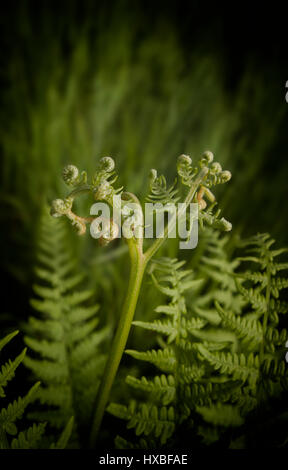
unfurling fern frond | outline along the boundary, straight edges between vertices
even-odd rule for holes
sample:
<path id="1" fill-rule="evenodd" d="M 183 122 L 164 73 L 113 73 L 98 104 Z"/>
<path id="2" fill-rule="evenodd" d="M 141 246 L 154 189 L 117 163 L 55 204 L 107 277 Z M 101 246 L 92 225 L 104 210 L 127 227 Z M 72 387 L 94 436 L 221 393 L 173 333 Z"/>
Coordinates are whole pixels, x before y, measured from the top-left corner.
<path id="1" fill-rule="evenodd" d="M 77 435 L 90 417 L 91 411 L 105 360 L 105 356 L 99 351 L 99 346 L 107 339 L 108 333 L 107 329 L 99 329 L 98 305 L 91 303 L 93 299 L 93 291 L 81 288 L 84 276 L 76 272 L 76 266 L 68 246 L 65 228 L 62 221 L 54 219 L 44 212 L 41 222 L 39 237 L 38 264 L 36 268 L 37 283 L 34 287 L 34 291 L 37 297 L 30 302 L 36 313 L 29 318 L 29 322 L 26 328 L 25 342 L 33 353 L 28 355 L 25 359 L 25 364 L 43 384 L 37 394 L 37 398 L 42 407 L 30 416 L 47 420 L 52 427 L 63 428 L 69 421 L 73 416 L 75 421 L 74 432 L 74 445 L 77 445 Z"/>
<path id="2" fill-rule="evenodd" d="M 184 186 L 192 187 L 195 181 L 201 172 L 205 171 L 205 175 L 193 199 L 193 202 L 198 204 L 198 217 L 199 223 L 202 228 L 207 225 L 215 229 L 218 229 L 222 231 L 230 231 L 232 228 L 232 224 L 223 217 L 220 217 L 221 210 L 216 208 L 217 204 L 215 197 L 210 188 L 216 185 L 228 182 L 231 178 L 231 173 L 226 170 L 223 171 L 220 163 L 214 161 L 214 156 L 212 152 L 206 151 L 196 166 L 192 166 L 192 159 L 187 155 L 183 155 L 179 156 L 177 166 L 177 171 L 181 181 Z M 207 207 L 207 203 L 206 198 L 210 203 L 210 207 Z"/>
<path id="3" fill-rule="evenodd" d="M 147 196 L 146 201 L 153 204 L 160 203 L 164 205 L 174 203 L 174 204 L 178 202 L 180 198 L 177 197 L 178 191 L 176 188 L 176 180 L 171 187 L 167 187 L 166 177 L 163 175 L 158 176 L 156 170 L 152 169 L 150 173 L 150 194 Z"/>

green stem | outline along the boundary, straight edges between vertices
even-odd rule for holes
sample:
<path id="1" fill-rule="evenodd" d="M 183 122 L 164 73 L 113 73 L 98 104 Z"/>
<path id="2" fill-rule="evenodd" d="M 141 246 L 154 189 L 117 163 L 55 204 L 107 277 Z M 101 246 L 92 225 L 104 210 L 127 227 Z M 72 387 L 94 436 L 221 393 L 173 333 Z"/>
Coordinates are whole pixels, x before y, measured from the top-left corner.
<path id="1" fill-rule="evenodd" d="M 111 351 L 105 367 L 104 375 L 97 394 L 96 401 L 96 406 L 90 438 L 90 445 L 92 448 L 95 446 L 105 410 L 113 383 L 126 345 L 138 299 L 146 264 L 145 260 L 142 253 L 136 245 L 134 240 L 130 239 L 128 243 L 129 250 L 131 261 L 130 277 L 126 297 L 123 306 L 118 328 L 113 341 Z"/>
<path id="2" fill-rule="evenodd" d="M 171 225 L 165 228 L 162 234 L 143 255 L 143 236 L 136 239 L 131 239 L 127 240 L 131 262 L 130 277 L 127 292 L 119 322 L 119 325 L 114 338 L 110 354 L 106 364 L 102 380 L 96 398 L 96 407 L 92 424 L 90 439 L 90 445 L 93 449 L 97 440 L 103 417 L 113 383 L 125 348 L 133 319 L 146 266 L 148 262 L 157 251 L 168 236 L 171 229 Z M 185 205 L 182 210 L 178 212 L 178 216 L 184 213 L 188 205 L 193 199 L 200 184 L 207 174 L 209 168 L 203 168 L 192 185 L 184 201 Z M 126 197 L 131 199 L 140 205 L 136 196 L 130 193 L 126 193 Z M 175 217 L 172 224 L 176 224 L 177 218 Z"/>

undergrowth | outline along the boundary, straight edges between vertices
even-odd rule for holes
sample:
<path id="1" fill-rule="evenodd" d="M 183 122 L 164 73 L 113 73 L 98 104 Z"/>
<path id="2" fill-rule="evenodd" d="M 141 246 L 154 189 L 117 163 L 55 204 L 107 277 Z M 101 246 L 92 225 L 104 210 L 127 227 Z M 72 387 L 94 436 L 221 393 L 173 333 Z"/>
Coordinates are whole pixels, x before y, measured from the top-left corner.
<path id="1" fill-rule="evenodd" d="M 149 241 L 145 237 L 144 207 L 135 195 L 119 186 L 114 161 L 111 157 L 102 157 L 92 178 L 72 164 L 65 166 L 62 177 L 71 190 L 65 198 L 53 200 L 50 213 L 44 207 L 39 227 L 31 316 L 22 329 L 26 349 L 13 361 L 2 367 L 1 391 L 22 361 L 36 383 L 27 395 L 2 410 L 1 447 L 21 448 L 42 447 L 96 448 L 104 443 L 117 448 L 164 448 L 216 446 L 233 447 L 250 447 L 249 424 L 254 415 L 263 417 L 273 402 L 283 399 L 288 386 L 285 348 L 288 338 L 285 320 L 288 304 L 283 295 L 288 285 L 285 275 L 288 265 L 284 257 L 286 249 L 273 248 L 274 241 L 269 234 L 261 234 L 245 239 L 231 237 L 232 224 L 222 217 L 212 187 L 229 182 L 232 174 L 215 161 L 212 152 L 206 151 L 196 165 L 187 154 L 177 159 L 177 177 L 171 186 L 154 168 L 150 173 L 149 192 L 145 200 L 152 203 L 156 218 L 162 215 L 166 221 L 160 235 Z M 96 301 L 93 281 L 82 273 L 70 243 L 64 216 L 69 220 L 80 235 L 84 235 L 89 223 L 92 237 L 102 247 L 116 243 L 120 229 L 127 248 L 127 257 L 130 261 L 130 276 L 116 330 Z M 186 250 L 183 257 L 156 256 L 164 244 L 168 244 L 178 216 L 190 227 L 184 243 L 191 241 L 196 215 L 188 211 L 190 203 L 196 205 L 199 225 L 198 242 L 192 251 Z M 72 210 L 76 199 L 86 193 L 120 212 L 120 219 L 116 222 L 91 209 L 89 218 L 81 216 Z M 162 301 L 142 318 L 134 317 L 143 280 L 149 278 L 148 291 L 157 290 Z M 31 408 L 24 418 L 33 424 L 19 433 L 13 421 L 21 417 L 29 402 Z M 135 329 L 141 332 L 141 349 L 129 333 Z M 13 334 L 1 340 L 4 346 Z M 174 213 L 170 207 L 179 204 Z M 17 436 L 9 441 L 8 434 Z M 113 387 L 117 375 L 117 390 Z M 56 433 L 60 436 L 54 444 Z"/>

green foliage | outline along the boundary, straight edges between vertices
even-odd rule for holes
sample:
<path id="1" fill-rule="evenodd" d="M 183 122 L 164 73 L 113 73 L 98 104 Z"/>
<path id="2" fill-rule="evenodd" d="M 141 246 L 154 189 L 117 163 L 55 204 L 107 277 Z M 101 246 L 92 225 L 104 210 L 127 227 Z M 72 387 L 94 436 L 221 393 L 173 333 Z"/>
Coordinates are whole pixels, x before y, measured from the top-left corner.
<path id="1" fill-rule="evenodd" d="M 200 255 L 196 253 L 190 264 L 198 267 L 194 271 L 182 268 L 186 262 L 167 258 L 151 262 L 150 272 L 154 285 L 168 299 L 167 303 L 156 308 L 157 317 L 153 322 L 135 321 L 134 325 L 157 334 L 154 348 L 148 351 L 126 350 L 128 354 L 137 360 L 144 361 L 155 366 L 146 368 L 148 375 L 137 377 L 128 374 L 126 382 L 134 392 L 127 406 L 110 402 L 108 411 L 119 418 L 126 420 L 128 429 L 134 428 L 136 436 L 144 436 L 145 440 L 133 439 L 129 441 L 118 436 L 116 440 L 117 447 L 127 448 L 151 445 L 156 442 L 156 446 L 179 446 L 187 438 L 181 435 L 182 429 L 191 429 L 206 444 L 217 441 L 226 429 L 243 428 L 247 416 L 267 402 L 268 398 L 280 396 L 287 387 L 287 371 L 283 353 L 287 334 L 287 330 L 278 328 L 279 314 L 287 312 L 287 305 L 279 298 L 281 290 L 287 287 L 287 279 L 278 275 L 279 270 L 287 269 L 287 264 L 276 262 L 275 258 L 287 250 L 270 250 L 273 240 L 266 234 L 256 236 L 242 243 L 246 256 L 229 261 L 229 240 L 206 228 L 199 244 Z M 239 265 L 243 260 L 261 265 L 259 270 L 239 271 Z"/>
<path id="2" fill-rule="evenodd" d="M 275 80 L 273 66 L 263 70 L 249 65 L 237 79 L 229 93 L 220 55 L 216 55 L 195 47 L 187 54 L 175 27 L 164 19 L 152 22 L 147 8 L 146 24 L 136 4 L 123 9 L 123 0 L 109 12 L 109 28 L 106 15 L 95 1 L 81 6 L 83 16 L 79 14 L 75 1 L 71 0 L 71 7 L 57 4 L 63 14 L 56 14 L 46 6 L 37 10 L 37 32 L 27 1 L 12 8 L 1 22 L 2 38 L 8 37 L 2 49 L 6 51 L 2 66 L 3 83 L 0 108 L 2 161 L 0 202 L 1 206 L 1 222 L 8 230 L 1 233 L 3 244 L 10 249 L 3 251 L 3 262 L 12 274 L 28 284 L 33 250 L 34 223 L 44 201 L 63 189 L 63 183 L 58 180 L 59 168 L 71 162 L 78 167 L 93 171 L 96 155 L 117 155 L 123 185 L 130 184 L 130 190 L 141 193 L 145 188 L 149 169 L 158 165 L 174 181 L 174 157 L 181 149 L 194 155 L 201 154 L 204 145 L 221 155 L 221 164 L 238 173 L 237 177 L 225 194 L 223 201 L 229 220 L 234 220 L 235 227 L 248 227 L 252 231 L 259 230 L 256 219 L 264 231 L 267 219 L 278 237 L 285 238 L 285 217 L 274 217 L 285 195 L 287 163 L 284 159 L 273 166 L 273 181 L 266 169 L 270 163 L 271 154 L 283 154 L 282 149 L 275 148 L 280 140 L 285 112 L 279 90 L 279 79 Z M 85 252 L 88 261 L 91 242 L 88 236 L 84 244 L 89 246 Z M 121 293 L 124 283 L 118 275 L 117 291 Z M 268 185 L 274 197 L 265 198 Z M 270 94 L 262 93 L 270 82 Z M 118 265 L 113 275 L 117 276 L 122 267 Z M 261 210 L 264 198 L 266 210 Z M 78 246 L 79 241 L 76 237 L 73 242 Z M 18 47 L 13 46 L 12 36 Z M 14 230 L 15 220 L 19 229 Z M 270 119 L 273 114 L 273 127 Z"/>
<path id="3" fill-rule="evenodd" d="M 270 172 L 271 156 L 283 154 L 281 131 L 285 128 L 283 96 L 271 67 L 250 66 L 227 87 L 227 74 L 213 34 L 213 55 L 208 55 L 201 32 L 193 41 L 193 50 L 185 49 L 186 26 L 182 24 L 180 36 L 165 14 L 153 22 L 148 7 L 147 14 L 121 1 L 109 14 L 109 22 L 97 2 L 82 2 L 80 15 L 75 1 L 71 0 L 69 7 L 57 5 L 66 14 L 60 15 L 46 6 L 40 6 L 34 23 L 30 2 L 21 2 L 0 20 L 5 53 L 1 75 L 4 85 L 0 98 L 1 179 L 2 263 L 12 276 L 28 284 L 35 239 L 39 245 L 35 298 L 31 302 L 34 312 L 25 328 L 28 351 L 5 363 L 0 370 L 0 398 L 4 400 L 6 389 L 23 359 L 42 384 L 31 399 L 39 397 L 33 405 L 38 417 L 47 417 L 49 431 L 55 426 L 65 427 L 58 441 L 51 446 L 62 449 L 73 429 L 73 445 L 85 443 L 93 403 L 105 359 L 107 332 L 119 323 L 119 307 L 127 281 L 126 247 L 99 252 L 90 236 L 83 242 L 74 236 L 72 250 L 68 249 L 69 240 L 59 221 L 46 221 L 38 236 L 35 228 L 43 202 L 64 190 L 58 176 L 59 168 L 64 165 L 63 179 L 74 192 L 90 185 L 94 197 L 109 199 L 123 189 L 113 187 L 117 177 L 106 156 L 94 174 L 95 155 L 116 155 L 122 183 L 141 195 L 147 183 L 145 177 L 156 163 L 168 178 L 151 171 L 149 202 L 178 202 L 185 191 L 192 186 L 203 165 L 210 168 L 206 180 L 197 190 L 192 201 L 199 203 L 200 238 L 197 248 L 184 268 L 174 258 L 178 257 L 176 245 L 170 240 L 161 253 L 166 259 L 150 265 L 151 277 L 158 292 L 143 296 L 137 308 L 136 335 L 127 348 L 128 387 L 120 386 L 114 392 L 116 401 L 131 394 L 133 407 L 127 396 L 126 405 L 110 406 L 140 434 L 136 443 L 117 437 L 116 446 L 149 448 L 180 441 L 180 428 L 207 443 L 217 440 L 223 431 L 244 425 L 248 412 L 280 395 L 287 384 L 284 346 L 287 340 L 287 295 L 288 280 L 283 273 L 288 263 L 275 261 L 282 251 L 270 249 L 268 237 L 261 235 L 242 245 L 255 250 L 247 253 L 246 262 L 251 264 L 244 273 L 239 272 L 240 259 L 231 259 L 228 238 L 217 235 L 214 229 L 231 230 L 231 224 L 221 217 L 210 188 L 228 180 L 230 175 L 206 151 L 199 168 L 184 154 L 178 162 L 178 187 L 174 178 L 174 157 L 179 150 L 196 155 L 203 151 L 203 143 L 221 157 L 221 164 L 235 172 L 235 181 L 225 192 L 221 206 L 235 227 L 251 231 L 264 230 L 268 219 L 271 232 L 284 242 L 286 234 L 287 207 L 283 204 L 283 217 L 276 216 L 281 201 L 285 201 L 287 162 L 279 157 L 273 160 L 273 179 Z M 22 430 L 8 445 L 14 448 L 43 446 L 44 423 Z M 102 303 L 109 329 L 103 328 L 90 290 L 82 289 L 83 276 L 76 271 L 76 258 L 80 252 L 90 279 L 97 284 L 97 303 Z M 56 200 L 53 215 L 66 212 L 79 232 L 84 231 L 87 220 L 71 213 L 72 194 L 65 200 Z M 20 413 L 26 403 L 25 397 L 12 403 L 7 416 Z M 157 295 L 166 298 L 153 312 L 151 307 Z M 79 203 L 79 215 L 87 208 L 85 199 Z M 8 431 L 15 432 L 14 423 L 7 423 Z M 204 29 L 213 31 L 207 17 Z M 17 282 L 10 291 L 19 292 Z M 84 167 L 92 176 L 89 182 Z M 270 83 L 269 95 L 264 92 Z"/>
<path id="4" fill-rule="evenodd" d="M 178 191 L 175 186 L 177 185 L 175 180 L 174 184 L 167 188 L 167 184 L 165 176 L 163 175 L 158 176 L 156 170 L 152 169 L 150 173 L 150 194 L 146 197 L 147 202 L 154 203 L 160 203 L 164 205 L 172 203 L 177 203 L 180 197 L 177 197 Z"/>
<path id="5" fill-rule="evenodd" d="M 24 364 L 33 371 L 33 375 L 41 380 L 42 385 L 37 394 L 37 400 L 41 404 L 40 408 L 32 414 L 33 418 L 44 419 L 53 427 L 62 428 L 67 424 L 67 428 L 56 447 L 60 448 L 65 447 L 68 437 L 73 425 L 71 420 L 73 416 L 75 421 L 73 436 L 73 445 L 77 445 L 78 438 L 89 420 L 105 359 L 105 355 L 100 350 L 108 336 L 108 328 L 99 328 L 98 305 L 90 305 L 93 298 L 93 291 L 80 287 L 85 276 L 76 272 L 76 263 L 71 254 L 67 240 L 66 226 L 60 221 L 49 216 L 45 211 L 42 217 L 39 232 L 39 246 L 37 254 L 37 266 L 35 270 L 37 282 L 34 286 L 34 291 L 37 296 L 30 302 L 35 312 L 30 318 L 26 330 L 25 342 L 31 351 L 25 359 Z"/>
<path id="6" fill-rule="evenodd" d="M 37 448 L 38 443 L 41 439 L 45 431 L 46 424 L 42 423 L 38 424 L 38 425 L 34 423 L 34 424 L 25 431 L 20 432 L 17 438 L 12 439 L 11 448 L 14 449 L 33 449 Z"/>
<path id="7" fill-rule="evenodd" d="M 7 405 L 0 410 L 0 449 L 29 448 L 33 448 L 37 447 L 38 442 L 41 438 L 44 432 L 45 424 L 41 423 L 38 427 L 34 425 L 29 429 L 19 432 L 15 422 L 22 417 L 26 408 L 33 400 L 40 384 L 39 382 L 33 386 L 24 397 L 20 397 Z M 13 361 L 10 360 L 1 367 L 0 376 L 1 392 L 0 396 L 3 400 L 6 396 L 4 389 L 13 378 L 14 378 L 17 367 L 22 363 L 26 353 L 26 349 L 24 349 L 20 355 Z M 14 331 L 0 340 L 0 352 L 18 333 L 18 331 Z M 16 436 L 11 440 L 9 436 Z"/>
<path id="8" fill-rule="evenodd" d="M 179 428 L 185 420 L 190 422 L 198 407 L 211 402 L 214 396 L 221 391 L 221 385 L 206 380 L 204 363 L 197 358 L 198 345 L 203 343 L 211 346 L 212 350 L 219 347 L 219 339 L 210 327 L 207 319 L 196 314 L 186 303 L 187 292 L 197 300 L 197 295 L 205 286 L 205 279 L 197 278 L 191 270 L 182 268 L 185 262 L 174 259 L 165 258 L 153 261 L 150 267 L 150 274 L 157 289 L 169 299 L 168 303 L 155 308 L 155 312 L 162 316 L 151 322 L 134 322 L 134 325 L 153 331 L 164 337 L 161 342 L 162 347 L 145 352 L 133 351 L 125 351 L 135 358 L 149 362 L 162 372 L 160 375 L 137 378 L 128 375 L 126 381 L 135 390 L 142 393 L 143 398 L 148 395 L 148 404 L 135 400 L 126 407 L 122 405 L 110 404 L 108 410 L 113 414 L 128 420 L 128 428 L 135 427 L 136 436 L 143 434 L 150 440 L 156 441 L 160 445 L 174 445 Z M 146 424 L 147 415 L 154 424 L 150 426 Z M 201 332 L 205 336 L 205 341 L 201 337 Z M 201 308 L 204 312 L 204 303 Z M 163 428 L 163 433 L 158 431 Z M 194 307 L 197 309 L 197 301 Z"/>

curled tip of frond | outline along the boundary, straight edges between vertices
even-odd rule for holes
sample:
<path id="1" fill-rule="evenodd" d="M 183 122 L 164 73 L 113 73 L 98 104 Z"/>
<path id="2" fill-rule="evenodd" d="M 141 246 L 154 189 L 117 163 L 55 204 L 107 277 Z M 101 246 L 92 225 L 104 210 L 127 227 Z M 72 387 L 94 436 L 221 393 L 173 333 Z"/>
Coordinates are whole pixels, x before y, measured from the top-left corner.
<path id="1" fill-rule="evenodd" d="M 153 183 L 157 178 L 157 170 L 155 169 L 151 169 L 149 175 L 150 184 L 151 183 Z"/>
<path id="2" fill-rule="evenodd" d="M 68 198 L 64 200 L 60 199 L 56 199 L 52 201 L 50 214 L 54 217 L 61 217 L 61 216 L 66 214 L 71 210 L 72 206 L 72 201 Z"/>
<path id="3" fill-rule="evenodd" d="M 68 164 L 70 165 L 65 166 L 62 171 L 62 177 L 64 181 L 67 185 L 73 185 L 76 183 L 79 176 L 79 172 L 78 168 L 74 165 Z"/>
<path id="4" fill-rule="evenodd" d="M 177 162 L 177 172 L 179 176 L 180 176 L 183 183 L 189 185 L 190 181 L 193 176 L 193 174 L 191 174 L 192 170 L 192 159 L 187 155 L 182 154 L 178 157 Z"/>
<path id="5" fill-rule="evenodd" d="M 224 231 L 231 231 L 232 229 L 232 224 L 223 217 L 219 220 L 219 224 L 221 224 L 221 227 L 220 228 Z"/>
<path id="6" fill-rule="evenodd" d="M 212 152 L 210 151 L 205 151 L 203 154 L 201 159 L 201 163 L 203 163 L 203 165 L 207 165 L 211 163 L 212 163 L 213 159 L 214 161 L 214 156 Z"/>
<path id="7" fill-rule="evenodd" d="M 211 165 L 210 172 L 212 174 L 217 174 L 221 173 L 222 169 L 221 164 L 219 162 L 215 162 Z"/>
<path id="8" fill-rule="evenodd" d="M 230 171 L 226 170 L 221 172 L 221 179 L 223 183 L 227 182 L 231 179 L 232 175 Z"/>
<path id="9" fill-rule="evenodd" d="M 101 170 L 104 170 L 108 172 L 112 172 L 113 171 L 115 167 L 115 163 L 112 157 L 106 156 L 107 157 L 102 157 L 100 160 L 100 166 Z"/>
<path id="10" fill-rule="evenodd" d="M 110 196 L 112 191 L 112 188 L 109 182 L 105 180 L 96 188 L 96 190 L 94 194 L 94 198 L 97 200 L 104 200 Z"/>
<path id="11" fill-rule="evenodd" d="M 190 165 L 192 164 L 192 160 L 190 156 L 183 154 L 178 157 L 178 164 L 181 165 L 183 164 Z"/>

